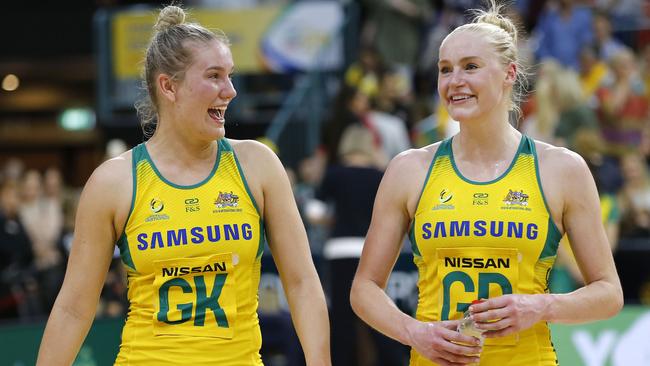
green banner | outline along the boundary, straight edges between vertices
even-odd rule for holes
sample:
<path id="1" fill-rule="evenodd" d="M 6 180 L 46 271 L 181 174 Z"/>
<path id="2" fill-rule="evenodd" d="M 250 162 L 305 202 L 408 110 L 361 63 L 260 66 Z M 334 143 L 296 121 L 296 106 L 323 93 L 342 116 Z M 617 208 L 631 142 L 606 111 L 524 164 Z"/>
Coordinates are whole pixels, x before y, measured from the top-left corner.
<path id="1" fill-rule="evenodd" d="M 650 307 L 626 306 L 620 314 L 611 319 L 583 325 L 551 325 L 553 341 L 561 366 L 650 366 Z M 95 321 L 74 364 L 76 366 L 96 366 L 113 365 L 119 347 L 120 337 L 124 319 L 100 319 Z M 0 354 L 0 365 L 17 366 L 34 365 L 41 337 L 45 326 L 37 323 L 37 325 L 16 325 L 0 327 Z"/>
<path id="2" fill-rule="evenodd" d="M 555 324 L 551 325 L 553 341 L 561 366 L 650 366 L 650 307 L 632 306 L 627 306 L 616 317 L 603 321 L 580 325 L 561 325 Z"/>
<path id="3" fill-rule="evenodd" d="M 113 365 L 119 347 L 121 330 L 124 324 L 124 320 L 120 318 L 102 319 L 95 320 L 73 366 L 96 366 Z M 0 327 L 0 361 L 0 365 L 15 366 L 26 366 L 35 364 L 39 346 L 44 329 L 44 324 L 35 324 L 33 325 L 13 325 Z"/>

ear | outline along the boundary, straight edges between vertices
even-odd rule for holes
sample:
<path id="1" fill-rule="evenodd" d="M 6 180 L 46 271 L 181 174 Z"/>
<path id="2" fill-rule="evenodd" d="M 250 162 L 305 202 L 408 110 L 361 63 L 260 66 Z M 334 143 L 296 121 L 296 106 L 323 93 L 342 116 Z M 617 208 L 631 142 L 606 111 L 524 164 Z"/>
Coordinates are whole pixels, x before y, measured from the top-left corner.
<path id="1" fill-rule="evenodd" d="M 506 76 L 504 81 L 506 85 L 511 86 L 515 84 L 517 76 L 517 65 L 514 63 L 510 63 L 507 67 L 506 72 Z"/>
<path id="2" fill-rule="evenodd" d="M 162 73 L 157 76 L 156 81 L 160 95 L 161 97 L 166 99 L 171 102 L 175 102 L 176 98 L 177 86 L 175 81 L 167 74 Z"/>

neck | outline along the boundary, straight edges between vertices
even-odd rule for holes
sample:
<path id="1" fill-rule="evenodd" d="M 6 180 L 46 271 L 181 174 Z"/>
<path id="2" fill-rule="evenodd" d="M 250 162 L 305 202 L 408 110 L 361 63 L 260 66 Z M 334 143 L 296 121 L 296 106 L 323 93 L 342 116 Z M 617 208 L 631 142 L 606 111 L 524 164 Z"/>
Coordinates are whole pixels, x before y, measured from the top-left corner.
<path id="1" fill-rule="evenodd" d="M 216 141 L 211 141 L 191 139 L 181 131 L 177 131 L 169 126 L 169 123 L 163 123 L 158 124 L 156 131 L 147 143 L 148 150 L 158 158 L 185 164 L 194 164 L 198 161 L 205 160 L 212 160 L 213 162 L 217 147 Z"/>
<path id="2" fill-rule="evenodd" d="M 461 127 L 460 131 L 453 140 L 454 150 L 454 155 L 465 160 L 470 160 L 481 163 L 492 163 L 511 159 L 519 145 L 522 134 L 509 124 L 505 118 L 499 121 L 485 121 L 481 122 L 475 121 L 471 123 L 461 123 Z"/>

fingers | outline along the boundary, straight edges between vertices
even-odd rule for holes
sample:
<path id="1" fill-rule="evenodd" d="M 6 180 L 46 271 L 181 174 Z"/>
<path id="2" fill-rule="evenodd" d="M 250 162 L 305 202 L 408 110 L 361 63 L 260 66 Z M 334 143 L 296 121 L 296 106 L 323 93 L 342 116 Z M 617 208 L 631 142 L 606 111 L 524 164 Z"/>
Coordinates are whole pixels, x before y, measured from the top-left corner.
<path id="1" fill-rule="evenodd" d="M 484 322 L 493 321 L 505 318 L 507 318 L 509 314 L 509 310 L 506 308 L 498 308 L 494 309 L 490 309 L 485 311 L 480 312 L 472 313 L 472 319 L 476 322 Z"/>
<path id="2" fill-rule="evenodd" d="M 482 334 L 487 338 L 495 338 L 507 336 L 513 334 L 517 332 L 516 328 L 512 326 L 509 326 L 502 329 L 496 330 L 486 331 L 486 332 Z"/>
<path id="3" fill-rule="evenodd" d="M 480 353 L 480 340 L 474 337 L 467 335 L 462 334 L 454 331 L 454 332 L 445 337 L 447 341 L 454 342 L 449 344 L 452 346 L 447 350 L 452 350 L 456 353 L 465 354 L 473 354 Z"/>
<path id="4" fill-rule="evenodd" d="M 445 328 L 454 331 L 456 331 L 457 328 L 459 323 L 460 323 L 460 320 L 448 320 L 444 321 L 440 321 L 439 324 Z"/>
<path id="5" fill-rule="evenodd" d="M 479 346 L 480 341 L 476 338 L 458 333 L 455 329 L 459 321 L 443 321 L 436 323 L 430 323 L 428 330 L 429 336 L 425 342 L 417 342 L 422 346 L 418 348 L 418 352 L 430 360 L 442 365 L 465 365 L 479 362 L 479 355 L 483 348 Z M 424 339 L 419 340 L 424 341 Z"/>
<path id="6" fill-rule="evenodd" d="M 483 300 L 479 303 L 473 304 L 468 308 L 471 313 L 480 313 L 492 309 L 504 308 L 510 304 L 512 296 L 510 295 L 505 295 L 501 296 Z"/>

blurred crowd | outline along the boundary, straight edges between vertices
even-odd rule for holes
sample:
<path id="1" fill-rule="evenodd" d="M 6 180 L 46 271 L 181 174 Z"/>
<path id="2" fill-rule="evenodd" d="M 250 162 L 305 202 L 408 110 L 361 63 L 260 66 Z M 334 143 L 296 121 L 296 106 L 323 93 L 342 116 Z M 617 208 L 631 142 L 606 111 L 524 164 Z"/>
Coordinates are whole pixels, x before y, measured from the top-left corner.
<path id="1" fill-rule="evenodd" d="M 546 1 L 522 0 L 511 2 L 507 13 L 521 25 L 518 41 L 520 57 L 526 66 L 527 86 L 519 110 L 513 111 L 511 121 L 518 129 L 536 139 L 576 151 L 585 159 L 593 174 L 601 196 L 602 219 L 614 251 L 621 238 L 645 244 L 650 251 L 650 4 L 641 0 L 607 1 L 550 0 Z M 481 7 L 479 0 L 448 1 L 394 0 L 388 1 L 361 1 L 363 18 L 358 59 L 349 66 L 342 76 L 342 86 L 332 106 L 330 119 L 323 124 L 323 146 L 297 167 L 297 197 L 313 236 L 311 245 L 323 244 L 326 255 L 329 240 L 336 235 L 337 225 L 330 222 L 323 235 L 321 215 L 328 216 L 335 222 L 339 219 L 337 205 L 351 206 L 350 202 L 341 203 L 341 198 L 328 196 L 324 202 L 318 201 L 328 182 L 327 176 L 340 165 L 349 165 L 346 157 L 350 148 L 344 143 L 350 128 L 364 128 L 370 136 L 371 146 L 356 151 L 365 150 L 374 167 L 383 170 L 390 159 L 407 148 L 424 146 L 454 135 L 458 130 L 458 123 L 451 119 L 436 94 L 437 50 L 447 33 L 469 19 L 466 9 Z M 582 281 L 566 238 L 561 247 L 557 266 L 552 276 L 552 291 L 570 291 Z"/>
<path id="2" fill-rule="evenodd" d="M 482 6 L 479 0 L 360 0 L 361 26 L 357 59 L 342 71 L 339 91 L 322 126 L 322 145 L 295 167 L 287 167 L 314 253 L 325 258 L 328 297 L 334 313 L 332 332 L 339 332 L 336 323 L 353 321 L 347 296 L 366 233 L 378 184 L 390 159 L 404 150 L 437 142 L 458 132 L 458 124 L 450 119 L 436 93 L 437 51 L 446 33 L 469 19 L 466 10 Z M 511 120 L 521 131 L 537 139 L 574 150 L 582 155 L 591 169 L 601 196 L 602 219 L 614 251 L 621 238 L 645 241 L 650 252 L 650 5 L 641 0 L 521 0 L 512 2 L 508 13 L 521 24 L 519 56 L 528 64 L 529 91 Z M 79 192 L 65 185 L 56 167 L 43 171 L 25 170 L 20 162 L 12 159 L 2 168 L 0 178 L 0 318 L 29 318 L 47 315 L 62 281 L 74 224 L 74 212 Z M 109 273 L 97 315 L 122 315 L 126 310 L 124 273 L 117 258 Z M 561 245 L 558 266 L 552 277 L 553 291 L 569 291 L 582 281 L 568 245 Z M 395 365 L 390 352 L 375 358 Z M 340 330 L 341 348 L 353 341 Z M 380 345 L 377 350 L 390 350 L 390 345 Z M 375 335 L 366 328 L 366 339 Z"/>
<path id="3" fill-rule="evenodd" d="M 79 189 L 65 186 L 61 171 L 58 167 L 51 167 L 43 171 L 25 168 L 19 159 L 9 159 L 0 170 L 0 321 L 17 319 L 27 321 L 45 319 L 51 310 L 64 278 L 66 265 L 72 242 L 76 208 L 80 193 Z M 97 311 L 97 316 L 120 316 L 125 314 L 126 306 L 125 292 L 126 286 L 124 271 L 119 261 L 119 252 L 116 251 L 114 260 L 108 273 Z M 109 151 L 115 148 L 113 143 L 108 145 Z"/>

